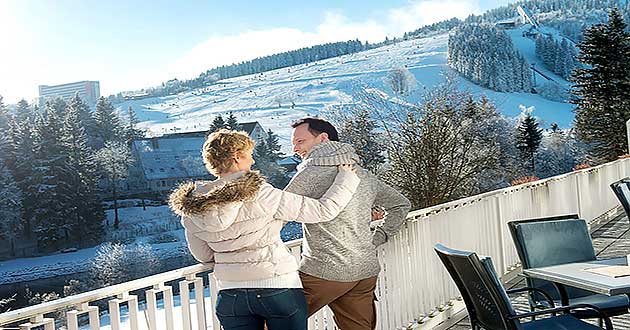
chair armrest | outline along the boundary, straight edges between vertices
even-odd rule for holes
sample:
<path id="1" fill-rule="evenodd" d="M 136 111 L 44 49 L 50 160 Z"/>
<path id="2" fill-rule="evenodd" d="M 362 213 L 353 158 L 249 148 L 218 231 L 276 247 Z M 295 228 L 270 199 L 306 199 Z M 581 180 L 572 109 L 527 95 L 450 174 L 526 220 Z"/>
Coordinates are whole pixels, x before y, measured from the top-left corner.
<path id="1" fill-rule="evenodd" d="M 539 293 L 544 296 L 548 303 L 550 304 L 551 308 L 555 308 L 555 305 L 552 298 L 551 297 L 547 292 L 543 290 L 538 288 L 528 287 L 525 287 L 521 288 L 513 289 L 509 290 L 506 290 L 507 294 L 517 293 L 522 292 L 530 292 L 534 291 Z"/>
<path id="2" fill-rule="evenodd" d="M 565 286 L 556 282 L 548 281 L 552 283 L 556 290 L 559 295 L 560 295 L 561 303 L 564 306 L 569 305 L 569 300 L 568 296 Z M 522 275 L 525 278 L 532 278 L 526 274 L 522 273 L 518 275 Z"/>
<path id="3" fill-rule="evenodd" d="M 612 330 L 613 328 L 612 323 L 609 317 L 601 309 L 596 306 L 588 304 L 574 304 L 576 305 L 565 306 L 549 309 L 537 311 L 530 312 L 509 316 L 508 315 L 508 319 L 519 319 L 536 316 L 555 313 L 561 312 L 565 312 L 581 308 L 590 309 L 595 311 L 599 314 L 601 319 L 604 320 L 605 325 L 607 330 Z"/>

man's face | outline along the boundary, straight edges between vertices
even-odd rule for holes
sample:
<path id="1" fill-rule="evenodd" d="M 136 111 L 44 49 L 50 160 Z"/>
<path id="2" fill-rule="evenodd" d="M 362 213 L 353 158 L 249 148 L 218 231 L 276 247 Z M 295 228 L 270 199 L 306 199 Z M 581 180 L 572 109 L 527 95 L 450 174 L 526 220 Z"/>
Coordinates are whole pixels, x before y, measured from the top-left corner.
<path id="1" fill-rule="evenodd" d="M 292 135 L 293 152 L 297 154 L 303 159 L 313 146 L 317 144 L 328 140 L 328 136 L 327 133 L 322 133 L 318 135 L 313 135 L 308 129 L 308 123 L 305 123 L 298 126 L 293 130 Z"/>

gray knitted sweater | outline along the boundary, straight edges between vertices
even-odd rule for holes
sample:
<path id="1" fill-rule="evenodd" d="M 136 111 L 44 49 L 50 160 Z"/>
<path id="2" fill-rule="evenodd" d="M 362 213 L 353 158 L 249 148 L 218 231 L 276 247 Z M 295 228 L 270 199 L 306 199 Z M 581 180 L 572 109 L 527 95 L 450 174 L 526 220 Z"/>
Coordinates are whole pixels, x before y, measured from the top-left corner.
<path id="1" fill-rule="evenodd" d="M 357 174 L 361 181 L 352 199 L 338 217 L 329 222 L 302 225 L 304 240 L 300 271 L 313 276 L 327 280 L 345 282 L 350 282 L 377 276 L 380 270 L 376 248 L 397 232 L 403 223 L 410 208 L 410 203 L 404 196 L 366 170 L 358 167 Z M 298 172 L 287 186 L 287 191 L 319 199 L 333 182 L 338 171 L 336 166 L 340 164 L 356 164 L 360 161 L 353 148 L 347 144 L 332 141 L 318 144 L 313 147 L 302 164 L 298 168 Z M 386 211 L 387 215 L 383 224 L 371 232 L 370 228 L 372 206 L 382 206 Z"/>

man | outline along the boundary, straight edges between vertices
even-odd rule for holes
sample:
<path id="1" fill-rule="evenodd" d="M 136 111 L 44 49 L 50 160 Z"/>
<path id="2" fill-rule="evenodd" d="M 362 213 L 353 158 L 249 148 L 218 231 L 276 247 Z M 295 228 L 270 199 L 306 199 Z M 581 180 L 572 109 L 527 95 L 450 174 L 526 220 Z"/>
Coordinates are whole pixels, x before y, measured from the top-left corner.
<path id="1" fill-rule="evenodd" d="M 298 172 L 287 186 L 286 191 L 314 198 L 320 198 L 334 181 L 338 164 L 357 164 L 357 173 L 361 181 L 352 199 L 338 217 L 329 222 L 303 225 L 304 239 L 300 275 L 306 296 L 310 316 L 326 305 L 333 310 L 335 321 L 341 330 L 364 330 L 374 329 L 376 325 L 376 314 L 374 305 L 376 282 L 380 267 L 377 257 L 376 247 L 384 243 L 399 230 L 410 208 L 410 202 L 394 189 L 380 181 L 377 177 L 358 166 L 359 158 L 350 145 L 338 142 L 338 134 L 333 125 L 322 119 L 308 117 L 299 120 L 291 125 L 294 129 L 292 135 L 293 151 L 299 155 L 303 161 L 298 168 Z M 376 206 L 383 208 L 386 215 L 382 224 L 371 231 L 372 208 Z"/>

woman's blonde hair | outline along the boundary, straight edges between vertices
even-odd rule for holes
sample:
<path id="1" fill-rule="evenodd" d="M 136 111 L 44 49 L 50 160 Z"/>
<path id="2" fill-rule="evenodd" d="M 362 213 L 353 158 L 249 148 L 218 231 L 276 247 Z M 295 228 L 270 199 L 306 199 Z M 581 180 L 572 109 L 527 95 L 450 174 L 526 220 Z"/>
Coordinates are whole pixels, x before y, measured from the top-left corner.
<path id="1" fill-rule="evenodd" d="M 246 132 L 229 130 L 225 129 L 221 129 L 209 135 L 204 144 L 202 150 L 202 154 L 204 163 L 209 172 L 215 175 L 223 173 L 230 169 L 233 163 L 234 153 L 239 152 L 248 151 L 254 149 L 254 141 L 250 138 Z"/>

